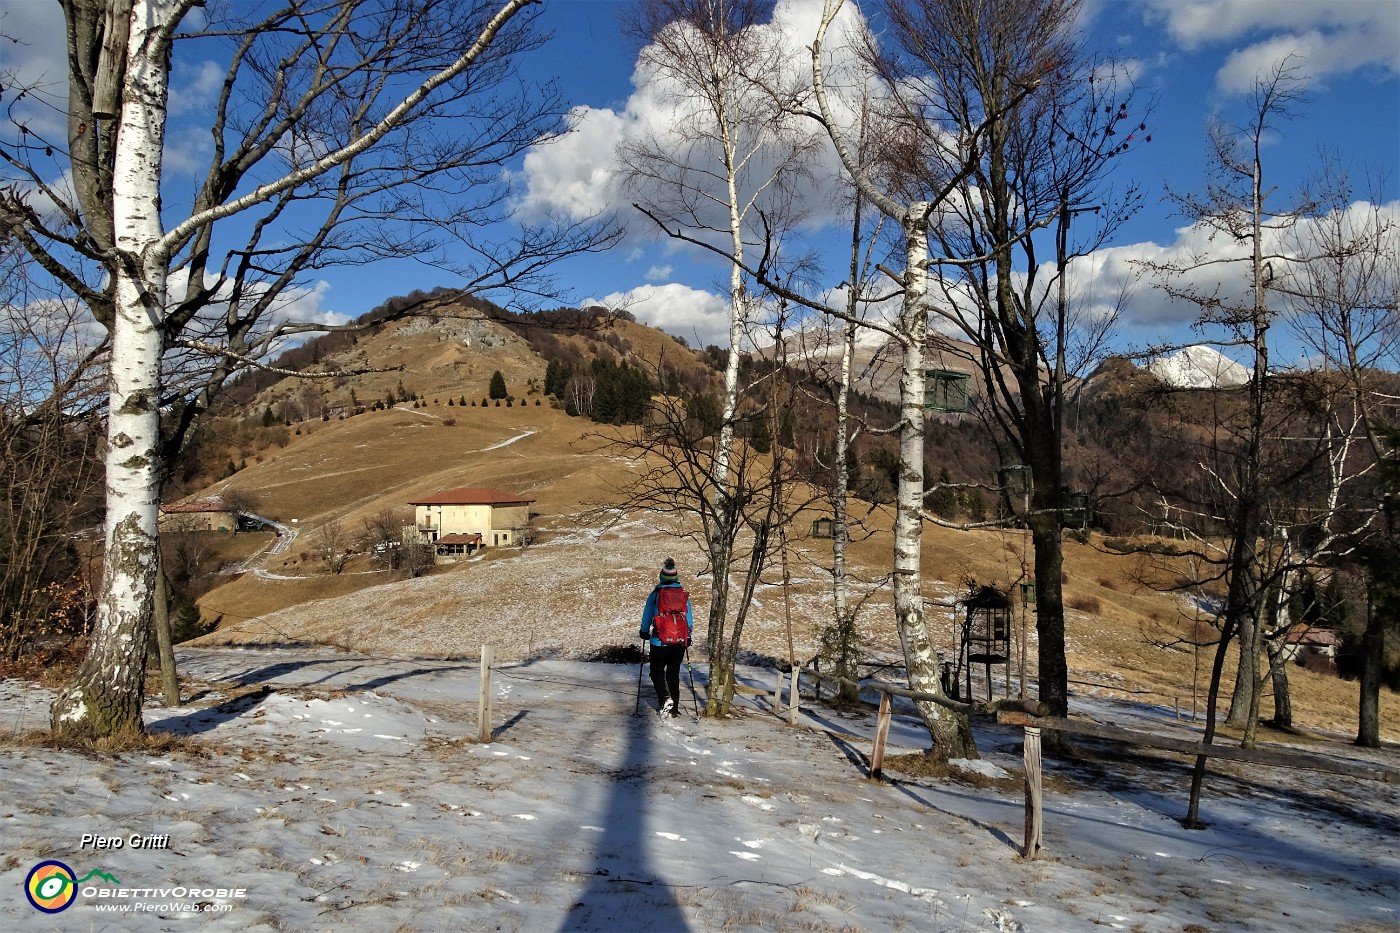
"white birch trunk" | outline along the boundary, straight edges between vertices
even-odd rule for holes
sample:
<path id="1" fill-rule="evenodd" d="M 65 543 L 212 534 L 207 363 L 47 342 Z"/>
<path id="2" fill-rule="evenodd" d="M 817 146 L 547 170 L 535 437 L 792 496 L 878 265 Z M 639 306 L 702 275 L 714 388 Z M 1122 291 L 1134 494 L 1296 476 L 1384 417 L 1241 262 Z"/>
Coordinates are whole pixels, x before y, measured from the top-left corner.
<path id="1" fill-rule="evenodd" d="M 895 614 L 910 686 L 915 691 L 942 694 L 938 657 L 928 633 L 921 590 L 922 520 L 924 489 L 924 349 L 927 332 L 928 243 L 927 218 L 931 205 L 921 202 L 911 204 L 903 220 L 906 242 L 905 294 L 898 326 L 903 350 L 900 408 L 900 471 L 894 532 L 894 584 Z M 933 751 L 945 757 L 971 757 L 977 755 L 966 718 L 929 701 L 915 704 L 933 739 Z"/>
<path id="2" fill-rule="evenodd" d="M 903 351 L 901 384 L 900 471 L 896 501 L 894 560 L 895 617 L 911 689 L 942 696 L 938 659 L 924 620 L 921 586 L 924 426 L 924 349 L 927 332 L 927 310 L 924 300 L 928 286 L 928 217 L 934 205 L 924 201 L 903 206 L 875 185 L 839 132 L 826 94 L 821 45 L 844 0 L 826 0 L 816 37 L 811 47 L 813 86 L 823 123 L 840 159 L 861 194 L 887 216 L 902 223 L 906 248 L 905 290 L 898 328 Z M 929 731 L 935 753 L 948 757 L 975 757 L 976 751 L 967 718 L 932 703 L 915 703 Z"/>
<path id="3" fill-rule="evenodd" d="M 728 501 L 732 494 L 730 471 L 735 433 L 734 427 L 739 395 L 739 355 L 743 337 L 747 306 L 742 266 L 744 255 L 736 147 L 718 62 L 714 60 L 711 66 L 715 77 L 713 105 L 720 135 L 725 170 L 729 228 L 731 239 L 729 350 L 725 367 L 720 430 L 713 466 L 714 520 L 709 550 L 712 563 L 712 585 L 709 615 L 709 644 L 711 675 L 715 683 L 707 703 L 707 714 L 716 714 L 726 705 L 734 675 L 733 661 L 738 649 L 726 631 L 733 517 Z"/>
<path id="4" fill-rule="evenodd" d="M 73 683 L 57 695 L 51 710 L 54 729 L 72 734 L 97 735 L 142 731 L 141 710 L 157 560 L 157 533 L 160 372 L 162 337 L 159 326 L 166 290 L 166 265 L 156 248 L 162 237 L 159 191 L 168 87 L 168 65 L 157 34 L 172 11 L 169 3 L 136 1 L 133 7 L 113 174 L 114 244 L 122 259 L 116 266 L 105 465 L 106 470 L 105 563 L 91 647 Z"/>

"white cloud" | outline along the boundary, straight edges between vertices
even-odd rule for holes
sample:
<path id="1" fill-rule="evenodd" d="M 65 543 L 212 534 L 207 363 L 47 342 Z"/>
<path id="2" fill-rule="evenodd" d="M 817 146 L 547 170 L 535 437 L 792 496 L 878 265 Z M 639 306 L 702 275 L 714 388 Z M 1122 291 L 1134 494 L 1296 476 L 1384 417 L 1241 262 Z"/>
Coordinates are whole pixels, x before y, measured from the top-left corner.
<path id="1" fill-rule="evenodd" d="M 690 346 L 700 348 L 710 345 L 728 346 L 729 305 L 727 300 L 715 294 L 677 283 L 661 285 L 642 285 L 629 290 L 582 302 L 583 307 L 595 304 L 628 311 L 640 322 L 685 339 Z"/>
<path id="2" fill-rule="evenodd" d="M 187 63 L 177 59 L 172 64 L 172 72 L 170 84 L 169 113 L 175 115 L 190 113 L 206 113 L 212 110 L 213 103 L 227 72 L 226 65 L 210 60 L 194 63 Z"/>
<path id="3" fill-rule="evenodd" d="M 525 190 L 519 205 L 526 216 L 562 214 L 579 220 L 615 208 L 636 237 L 651 239 L 658 235 L 651 222 L 630 208 L 622 187 L 617 155 L 620 144 L 648 139 L 680 153 L 695 142 L 685 135 L 686 105 L 679 102 L 668 79 L 653 73 L 640 59 L 632 76 L 633 92 L 620 109 L 579 106 L 570 113 L 572 132 L 561 139 L 530 150 L 514 180 Z M 797 74 L 806 75 L 808 50 L 822 7 L 820 0 L 783 0 L 776 5 L 771 23 L 761 28 L 779 38 L 786 50 L 783 58 Z M 835 196 L 811 184 L 804 193 L 813 207 L 828 207 Z M 815 137 L 820 129 L 813 123 L 802 130 Z M 843 23 L 856 15 L 853 7 L 841 17 Z M 822 149 L 823 156 L 834 166 L 834 156 Z M 834 171 L 818 170 L 822 177 L 834 177 Z"/>
<path id="4" fill-rule="evenodd" d="M 1126 282 L 1134 285 L 1122 322 L 1129 335 L 1151 340 L 1179 338 L 1182 328 L 1194 322 L 1202 312 L 1198 305 L 1166 295 L 1146 269 L 1145 264 L 1184 269 L 1171 280 L 1175 290 L 1213 296 L 1242 308 L 1251 302 L 1250 243 L 1223 236 L 1211 236 L 1211 231 L 1199 224 L 1176 229 L 1176 240 L 1167 244 L 1144 242 L 1107 248 L 1075 260 L 1069 267 L 1070 288 L 1092 307 L 1110 307 Z M 1334 221 L 1303 219 L 1290 233 L 1270 232 L 1265 235 L 1264 251 L 1277 256 L 1299 255 L 1299 243 L 1309 243 L 1315 236 L 1314 226 Z M 1400 202 L 1389 202 L 1377 208 L 1365 203 L 1352 204 L 1345 212 L 1342 223 L 1345 230 L 1359 230 L 1378 215 L 1380 223 L 1400 224 Z M 1270 305 L 1282 313 L 1286 302 L 1275 294 Z M 1278 274 L 1287 275 L 1287 267 Z"/>
<path id="5" fill-rule="evenodd" d="M 645 278 L 651 282 L 659 282 L 666 279 L 672 275 L 673 268 L 670 264 L 663 266 L 653 266 L 646 271 Z"/>
<path id="6" fill-rule="evenodd" d="M 1189 51 L 1212 44 L 1244 42 L 1230 53 L 1217 74 L 1217 85 L 1225 92 L 1238 93 L 1251 91 L 1256 76 L 1279 64 L 1289 53 L 1299 55 L 1304 70 L 1314 80 L 1376 66 L 1393 74 L 1400 71 L 1400 20 L 1393 0 L 1348 0 L 1334 3 L 1298 2 L 1271 3 L 1258 0 L 1150 0 L 1147 13 L 1148 21 L 1164 23 L 1171 38 Z"/>
<path id="7" fill-rule="evenodd" d="M 604 108 L 576 107 L 570 115 L 571 133 L 547 145 L 532 148 L 524 160 L 522 172 L 527 189 L 521 205 L 527 215 L 536 216 L 553 213 L 579 219 L 597 215 L 618 203 L 615 153 L 619 144 L 626 136 L 635 118 Z"/>

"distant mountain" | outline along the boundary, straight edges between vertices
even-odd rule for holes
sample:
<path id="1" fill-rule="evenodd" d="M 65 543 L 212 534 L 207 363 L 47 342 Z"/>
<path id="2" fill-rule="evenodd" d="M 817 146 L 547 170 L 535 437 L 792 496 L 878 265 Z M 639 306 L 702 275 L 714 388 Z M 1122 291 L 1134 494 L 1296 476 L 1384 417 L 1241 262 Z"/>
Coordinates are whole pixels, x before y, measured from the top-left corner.
<path id="1" fill-rule="evenodd" d="M 1148 366 L 1149 371 L 1161 381 L 1174 388 L 1217 388 L 1243 385 L 1249 381 L 1250 375 L 1248 369 L 1208 346 L 1196 345 L 1154 360 Z"/>

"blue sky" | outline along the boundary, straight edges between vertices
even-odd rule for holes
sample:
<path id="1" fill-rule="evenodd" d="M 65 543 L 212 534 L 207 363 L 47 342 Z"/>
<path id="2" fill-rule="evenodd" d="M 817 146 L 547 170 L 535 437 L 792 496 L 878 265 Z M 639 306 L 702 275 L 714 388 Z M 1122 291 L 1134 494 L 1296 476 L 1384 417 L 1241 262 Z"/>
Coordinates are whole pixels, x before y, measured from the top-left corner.
<path id="1" fill-rule="evenodd" d="M 1252 77 L 1290 53 L 1307 78 L 1307 101 L 1270 141 L 1266 162 L 1271 181 L 1286 192 L 1315 167 L 1319 146 L 1333 147 L 1355 168 L 1373 167 L 1390 173 L 1381 201 L 1396 204 L 1400 170 L 1400 0 L 1087 0 L 1081 28 L 1088 47 L 1129 62 L 1142 100 L 1151 100 L 1151 141 L 1120 162 L 1116 179 L 1137 182 L 1147 195 L 1144 208 L 1099 255 L 1078 262 L 1076 287 L 1088 295 L 1113 291 L 1138 258 L 1166 258 L 1199 238 L 1161 197 L 1167 187 L 1182 192 L 1199 190 L 1204 181 L 1206 120 L 1213 114 L 1235 119 L 1247 115 Z M 523 209 L 583 212 L 600 206 L 620 208 L 630 230 L 624 243 L 610 253 L 571 261 L 560 272 L 571 302 L 598 300 L 626 307 L 639 319 L 685 337 L 693 344 L 724 343 L 726 270 L 710 256 L 656 236 L 618 193 L 614 146 L 643 127 L 661 104 L 657 95 L 633 84 L 638 50 L 618 29 L 628 0 L 545 0 L 541 22 L 556 38 L 524 64 L 530 76 L 557 79 L 575 110 L 576 133 L 508 167 Z M 356 316 L 398 293 L 456 283 L 436 270 L 406 263 L 382 263 L 367 267 L 329 270 L 301 296 L 303 316 L 330 321 Z M 58 5 L 52 0 L 8 0 L 0 31 L 25 36 L 26 45 L 6 47 L 4 65 L 28 75 L 48 73 L 63 59 Z M 1172 305 L 1146 283 L 1138 283 L 1119 340 L 1124 347 L 1162 340 L 1184 340 L 1194 309 Z M 798 55 L 808 39 L 820 0 L 781 0 L 777 13 Z M 833 228 L 826 232 L 838 249 L 847 235 Z M 199 109 L 188 102 L 179 119 L 197 118 Z M 190 74 L 202 74 L 199 63 L 186 63 Z"/>

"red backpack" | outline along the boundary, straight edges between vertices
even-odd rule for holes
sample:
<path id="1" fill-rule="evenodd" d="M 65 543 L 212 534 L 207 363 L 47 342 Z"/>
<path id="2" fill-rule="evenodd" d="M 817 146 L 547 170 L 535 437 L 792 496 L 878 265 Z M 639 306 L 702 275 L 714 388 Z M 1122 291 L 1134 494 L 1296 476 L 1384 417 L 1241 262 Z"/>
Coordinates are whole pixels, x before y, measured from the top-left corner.
<path id="1" fill-rule="evenodd" d="M 657 588 L 657 599 L 656 614 L 653 621 L 653 629 L 656 636 L 664 645 L 678 645 L 687 643 L 690 637 L 690 632 L 687 619 L 688 594 L 684 588 L 677 586 L 666 586 Z"/>

